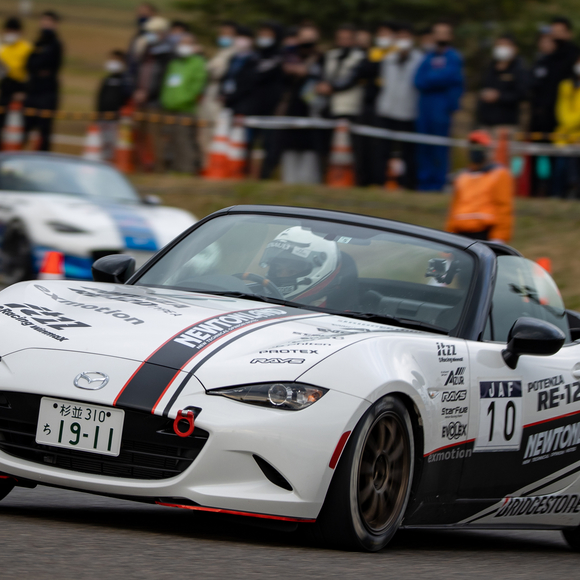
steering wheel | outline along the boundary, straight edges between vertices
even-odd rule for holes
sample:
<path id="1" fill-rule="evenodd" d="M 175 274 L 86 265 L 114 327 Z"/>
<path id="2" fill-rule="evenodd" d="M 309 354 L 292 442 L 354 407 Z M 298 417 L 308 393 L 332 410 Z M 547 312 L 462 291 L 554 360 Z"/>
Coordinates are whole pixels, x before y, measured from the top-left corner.
<path id="1" fill-rule="evenodd" d="M 240 279 L 244 281 L 249 281 L 253 282 L 258 285 L 268 294 L 276 299 L 285 300 L 284 296 L 279 289 L 273 282 L 266 278 L 257 274 L 249 273 L 240 273 L 238 274 L 234 274 L 235 277 Z"/>

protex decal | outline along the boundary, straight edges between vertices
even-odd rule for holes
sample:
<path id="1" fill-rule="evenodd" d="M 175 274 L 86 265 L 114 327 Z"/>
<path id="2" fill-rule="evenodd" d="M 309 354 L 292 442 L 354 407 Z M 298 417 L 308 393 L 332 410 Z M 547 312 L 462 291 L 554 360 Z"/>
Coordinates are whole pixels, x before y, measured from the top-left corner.
<path id="1" fill-rule="evenodd" d="M 562 495 L 540 496 L 519 498 L 507 497 L 501 509 L 495 514 L 495 518 L 539 515 L 580 513 L 580 496 L 576 494 L 566 494 Z"/>
<path id="2" fill-rule="evenodd" d="M 528 383 L 528 392 L 537 392 L 537 412 L 556 408 L 563 404 L 580 403 L 580 382 L 573 382 L 566 384 L 563 375 L 555 376 Z"/>
<path id="3" fill-rule="evenodd" d="M 264 350 L 260 351 L 260 354 L 310 354 L 317 355 L 319 351 L 310 349 L 273 349 L 269 350 Z"/>
<path id="4" fill-rule="evenodd" d="M 528 436 L 523 460 L 523 464 L 534 462 L 576 451 L 578 445 L 580 445 L 580 422 L 579 422 L 555 428 Z"/>
<path id="5" fill-rule="evenodd" d="M 303 364 L 306 360 L 302 358 L 256 358 L 251 361 L 251 364 Z"/>
<path id="6" fill-rule="evenodd" d="M 293 317 L 313 316 L 312 312 L 295 309 L 291 312 L 278 308 L 264 308 L 231 312 L 200 321 L 184 329 L 170 338 L 148 357 L 125 385 L 113 403 L 117 406 L 126 406 L 154 413 L 157 406 L 181 370 L 208 347 L 232 332 L 257 323 L 271 321 Z M 203 362 L 231 342 L 237 340 L 253 330 L 247 330 L 244 334 L 224 341 L 209 354 L 204 356 L 201 360 L 190 372 L 195 372 Z M 164 412 L 166 414 L 175 399 L 188 382 L 186 378 L 173 395 Z M 263 328 L 263 325 L 255 329 Z"/>
<path id="7" fill-rule="evenodd" d="M 474 451 L 508 451 L 519 450 L 523 428 L 522 381 L 506 380 L 480 381 L 479 387 L 479 431 L 474 447 Z"/>
<path id="8" fill-rule="evenodd" d="M 457 356 L 456 345 L 438 342 L 436 344 L 437 351 L 437 355 L 440 363 L 444 363 L 463 362 L 464 358 Z"/>
<path id="9" fill-rule="evenodd" d="M 181 316 L 181 314 L 163 306 L 167 305 L 179 309 L 189 308 L 189 305 L 180 303 L 171 299 L 154 296 L 138 296 L 133 294 L 122 292 L 105 290 L 97 288 L 69 288 L 71 291 L 86 297 L 101 298 L 121 302 L 125 302 L 160 311 L 171 316 Z"/>
<path id="10" fill-rule="evenodd" d="M 120 310 L 107 307 L 101 307 L 94 305 L 72 301 L 58 296 L 48 289 L 39 285 L 35 285 L 36 288 L 52 299 L 60 304 L 73 307 L 81 308 L 106 315 L 110 315 L 113 317 L 135 325 L 143 324 L 144 321 L 125 313 Z"/>

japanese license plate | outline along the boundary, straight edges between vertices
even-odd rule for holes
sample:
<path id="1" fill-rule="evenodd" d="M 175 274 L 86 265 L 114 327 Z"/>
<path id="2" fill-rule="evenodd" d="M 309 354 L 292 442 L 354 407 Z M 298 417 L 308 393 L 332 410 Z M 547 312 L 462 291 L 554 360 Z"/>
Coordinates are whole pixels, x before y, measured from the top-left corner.
<path id="1" fill-rule="evenodd" d="M 124 420 L 124 414 L 123 410 L 43 397 L 40 406 L 36 436 L 36 443 L 100 454 L 115 456 L 119 456 Z"/>

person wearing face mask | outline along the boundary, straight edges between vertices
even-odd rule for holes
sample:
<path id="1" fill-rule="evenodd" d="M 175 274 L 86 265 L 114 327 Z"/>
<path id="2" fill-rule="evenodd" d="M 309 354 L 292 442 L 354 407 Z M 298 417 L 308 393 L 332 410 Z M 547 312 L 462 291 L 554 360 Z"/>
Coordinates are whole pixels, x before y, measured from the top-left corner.
<path id="1" fill-rule="evenodd" d="M 313 23 L 305 23 L 295 31 L 291 31 L 292 35 L 285 44 L 282 54 L 283 84 L 282 97 L 276 109 L 276 115 L 296 117 L 320 117 L 320 110 L 316 90 L 321 73 L 322 54 L 319 50 L 320 32 Z M 318 153 L 319 133 L 316 129 L 287 129 L 279 132 L 282 155 L 282 180 L 286 183 L 320 183 L 322 175 Z"/>
<path id="2" fill-rule="evenodd" d="M 355 34 L 356 28 L 350 24 L 344 24 L 338 28 L 335 34 L 335 48 L 330 49 L 324 54 L 321 65 L 322 73 L 320 81 L 316 88 L 316 93 L 328 102 L 322 113 L 336 119 L 347 119 L 353 122 L 363 111 L 364 87 L 357 83 L 351 86 L 351 80 L 356 69 L 365 59 L 365 52 L 355 46 Z M 332 135 L 332 131 L 328 131 L 321 135 L 319 150 L 324 169 L 330 151 Z M 360 152 L 357 135 L 352 137 L 355 172 L 358 181 L 360 181 Z"/>
<path id="3" fill-rule="evenodd" d="M 426 54 L 416 73 L 414 81 L 419 93 L 419 107 L 416 128 L 419 133 L 446 137 L 450 134 L 452 115 L 459 107 L 461 96 L 463 92 L 463 60 L 460 54 L 451 47 L 453 32 L 452 26 L 445 22 L 437 22 L 432 28 L 436 49 Z M 445 185 L 449 166 L 449 156 L 448 147 L 420 144 L 417 148 L 417 186 L 420 191 L 442 191 Z"/>
<path id="4" fill-rule="evenodd" d="M 27 64 L 28 81 L 25 88 L 26 96 L 24 103 L 24 107 L 45 111 L 56 111 L 58 107 L 59 93 L 59 74 L 63 59 L 63 46 L 57 33 L 57 28 L 60 17 L 54 11 L 47 11 L 41 14 L 40 25 L 40 34 L 28 59 Z M 52 132 L 53 122 L 52 116 L 37 115 L 25 117 L 25 141 L 31 130 L 38 129 L 40 136 L 40 150 L 45 151 L 50 150 L 50 137 Z"/>
<path id="5" fill-rule="evenodd" d="M 199 49 L 192 34 L 183 34 L 175 50 L 175 56 L 170 62 L 166 71 L 161 92 L 161 104 L 165 113 L 177 115 L 177 122 L 167 127 L 168 138 L 167 142 L 168 154 L 171 163 L 171 167 L 174 171 L 191 174 L 199 172 L 201 162 L 195 125 L 186 125 L 182 122 L 196 118 L 197 103 L 203 92 L 207 77 L 205 60 L 199 53 Z"/>
<path id="6" fill-rule="evenodd" d="M 556 55 L 557 45 L 550 32 L 550 28 L 545 26 L 540 29 L 537 44 L 537 55 L 532 65 L 530 79 L 530 119 L 529 130 L 534 137 L 534 142 L 550 143 L 549 135 L 554 132 L 557 123 L 555 113 L 555 105 L 559 83 L 559 65 Z M 554 158 L 545 156 L 531 156 L 531 195 L 535 197 L 545 197 L 548 193 Z"/>
<path id="7" fill-rule="evenodd" d="M 233 44 L 234 54 L 230 60 L 225 74 L 221 82 L 220 93 L 225 106 L 231 109 L 235 115 L 243 115 L 254 114 L 254 95 L 258 79 L 258 66 L 259 57 L 254 48 L 254 33 L 250 28 L 243 26 L 238 26 Z"/>
<path id="8" fill-rule="evenodd" d="M 529 73 L 523 61 L 519 56 L 515 41 L 511 35 L 503 35 L 496 40 L 492 53 L 493 60 L 483 76 L 478 103 L 478 122 L 496 137 L 499 129 L 507 129 L 511 135 L 518 129 L 520 114 L 520 106 L 527 97 L 529 90 Z"/>
<path id="9" fill-rule="evenodd" d="M 380 89 L 384 87 L 384 80 L 380 76 L 380 69 L 381 63 L 388 55 L 397 51 L 396 38 L 399 28 L 399 24 L 392 22 L 383 22 L 378 26 L 374 38 L 374 45 L 366 51 L 366 57 L 359 62 L 357 66 L 353 67 L 350 74 L 338 79 L 332 83 L 333 92 L 349 89 L 356 86 L 362 87 L 364 91 L 363 95 L 361 113 L 354 119 L 355 123 L 371 126 L 380 126 L 376 113 L 376 102 Z M 384 145 L 384 141 L 373 137 L 358 135 L 352 135 L 353 143 L 356 147 L 356 181 L 358 186 L 379 185 L 384 184 L 384 170 L 379 178 L 377 177 L 376 166 L 378 153 Z"/>
<path id="10" fill-rule="evenodd" d="M 147 42 L 145 38 L 145 24 L 152 18 L 158 15 L 158 10 L 152 3 L 144 2 L 137 6 L 135 19 L 136 31 L 129 43 L 127 50 L 127 59 L 126 72 L 127 82 L 134 86 L 137 78 L 139 65 L 147 46 Z"/>
<path id="11" fill-rule="evenodd" d="M 0 42 L 0 70 L 4 70 L 4 75 L 0 81 L 0 107 L 6 108 L 13 99 L 20 100 L 24 98 L 24 88 L 28 77 L 26 67 L 27 60 L 33 49 L 32 44 L 22 38 L 22 25 L 20 19 L 12 17 L 7 19 L 4 25 Z M 0 132 L 4 125 L 5 114 L 0 112 Z"/>
<path id="12" fill-rule="evenodd" d="M 423 59 L 423 54 L 415 47 L 412 25 L 401 24 L 395 41 L 396 51 L 388 55 L 382 62 L 380 66 L 381 89 L 376 102 L 376 110 L 378 121 L 378 126 L 397 131 L 414 132 L 418 111 L 418 101 L 419 95 L 414 83 L 416 72 Z M 415 189 L 416 181 L 415 156 L 415 147 L 413 143 L 401 142 L 397 144 L 385 139 L 377 139 L 377 145 L 374 150 L 374 182 L 383 185 L 387 177 L 387 163 L 394 150 L 398 148 L 398 155 L 404 163 L 405 171 L 400 178 L 399 184 L 406 189 Z"/>
<path id="13" fill-rule="evenodd" d="M 96 109 L 100 114 L 99 126 L 101 133 L 103 145 L 103 158 L 108 161 L 113 161 L 115 152 L 119 111 L 127 102 L 130 96 L 130 88 L 126 83 L 126 54 L 120 50 L 113 50 L 109 54 L 104 66 L 107 74 L 101 83 L 97 96 Z"/>
<path id="14" fill-rule="evenodd" d="M 449 232 L 454 233 L 477 240 L 488 240 L 508 243 L 512 235 L 514 216 L 514 181 L 509 170 L 503 166 L 490 162 L 489 153 L 492 142 L 491 136 L 484 131 L 475 131 L 469 135 L 469 167 L 455 178 L 452 199 L 445 228 Z"/>
<path id="15" fill-rule="evenodd" d="M 573 66 L 573 77 L 562 81 L 559 85 L 556 106 L 556 117 L 558 124 L 555 132 L 556 136 L 555 144 L 562 145 L 578 144 L 578 136 L 580 132 L 580 57 Z M 550 196 L 564 198 L 569 197 L 580 198 L 580 164 L 577 157 L 555 157 L 553 161 L 553 178 Z"/>
<path id="16" fill-rule="evenodd" d="M 201 128 L 199 132 L 201 146 L 204 152 L 208 152 L 213 135 L 213 128 L 223 108 L 223 102 L 220 97 L 220 87 L 222 79 L 226 73 L 230 61 L 235 51 L 233 44 L 238 24 L 232 21 L 222 21 L 218 27 L 216 39 L 217 50 L 211 58 L 206 62 L 207 84 L 199 109 L 199 118 L 204 121 L 206 126 Z"/>
<path id="17" fill-rule="evenodd" d="M 147 45 L 139 62 L 133 100 L 138 109 L 144 113 L 155 114 L 161 112 L 160 94 L 163 81 L 168 64 L 174 54 L 174 47 L 168 38 L 170 25 L 169 21 L 163 17 L 155 16 L 145 22 L 143 39 Z M 147 120 L 137 123 L 136 147 L 138 163 L 143 170 L 163 171 L 165 166 L 165 137 L 163 124 Z M 154 158 L 152 162 L 150 152 L 153 148 Z"/>

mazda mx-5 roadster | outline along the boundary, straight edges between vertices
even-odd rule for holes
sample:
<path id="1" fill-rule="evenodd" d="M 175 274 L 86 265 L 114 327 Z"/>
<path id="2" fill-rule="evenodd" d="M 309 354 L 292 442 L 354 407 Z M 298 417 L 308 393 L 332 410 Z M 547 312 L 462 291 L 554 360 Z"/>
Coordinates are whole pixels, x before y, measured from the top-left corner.
<path id="1" fill-rule="evenodd" d="M 580 546 L 580 315 L 566 310 L 557 287 L 546 271 L 511 248 L 387 220 L 320 210 L 244 205 L 218 211 L 192 226 L 136 271 L 132 256 L 104 256 L 93 265 L 94 283 L 60 280 L 21 282 L 0 292 L 0 499 L 17 486 L 47 485 L 191 510 L 227 513 L 312 532 L 329 545 L 347 549 L 375 551 L 384 548 L 398 529 L 424 527 L 561 529 L 572 548 Z"/>

